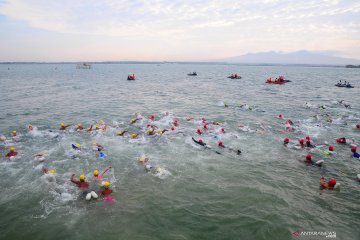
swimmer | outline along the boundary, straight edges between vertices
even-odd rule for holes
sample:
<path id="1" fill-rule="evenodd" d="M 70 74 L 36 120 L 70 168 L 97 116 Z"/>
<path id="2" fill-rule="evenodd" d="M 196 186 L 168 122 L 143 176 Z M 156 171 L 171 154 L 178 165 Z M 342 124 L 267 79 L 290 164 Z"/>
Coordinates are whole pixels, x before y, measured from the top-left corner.
<path id="1" fill-rule="evenodd" d="M 192 140 L 196 143 L 202 146 L 206 146 L 206 142 L 205 144 L 202 139 L 198 140 L 199 141 L 195 140 L 192 136 Z"/>
<path id="2" fill-rule="evenodd" d="M 72 125 L 66 125 L 62 122 L 60 125 L 60 130 L 66 130 L 66 128 L 67 128 Z"/>
<path id="3" fill-rule="evenodd" d="M 72 144 L 72 148 L 75 150 L 81 151 L 79 150 L 81 150 L 81 144 L 77 143 L 76 144 Z"/>
<path id="4" fill-rule="evenodd" d="M 290 139 L 289 138 L 285 138 L 283 141 L 283 145 L 287 147 L 287 146 L 289 143 Z"/>
<path id="5" fill-rule="evenodd" d="M 98 181 L 102 181 L 103 179 L 104 174 L 110 170 L 111 168 L 112 170 L 112 166 L 110 166 L 104 170 L 103 173 L 99 175 L 99 171 L 97 169 L 93 171 L 93 180 Z"/>
<path id="6" fill-rule="evenodd" d="M 139 118 L 135 118 L 131 119 L 131 120 L 130 124 L 134 124 L 135 123 L 139 120 L 141 119 Z"/>
<path id="7" fill-rule="evenodd" d="M 93 125 L 91 125 L 90 128 L 87 129 L 87 132 L 92 132 L 93 129 Z"/>
<path id="8" fill-rule="evenodd" d="M 323 150 L 324 154 L 329 155 L 335 156 L 337 154 L 334 150 L 334 148 L 331 144 L 328 148 L 328 151 L 325 150 L 324 152 Z"/>
<path id="9" fill-rule="evenodd" d="M 342 144 L 346 144 L 346 138 L 342 137 L 344 138 L 340 138 L 336 139 L 336 142 Z"/>
<path id="10" fill-rule="evenodd" d="M 304 139 L 300 139 L 299 142 L 301 148 L 305 148 Z"/>
<path id="11" fill-rule="evenodd" d="M 316 162 L 315 163 L 312 159 L 312 155 L 311 154 L 307 154 L 306 156 L 306 160 L 304 161 L 307 165 L 308 164 L 319 166 L 322 166 L 324 162 L 324 160 L 320 160 Z"/>
<path id="12" fill-rule="evenodd" d="M 28 126 L 28 130 L 31 131 L 33 130 L 33 128 L 32 124 L 29 124 Z"/>
<path id="13" fill-rule="evenodd" d="M 202 133 L 200 129 L 197 129 L 197 132 L 196 130 L 197 134 L 201 135 Z"/>
<path id="14" fill-rule="evenodd" d="M 360 154 L 356 152 L 357 150 L 357 148 L 356 147 L 352 147 L 351 149 L 352 155 L 355 159 L 356 158 L 360 159 Z"/>
<path id="15" fill-rule="evenodd" d="M 81 123 L 78 123 L 76 126 L 75 130 L 79 131 L 84 129 L 84 128 Z"/>
<path id="16" fill-rule="evenodd" d="M 136 133 L 138 134 L 131 134 L 131 138 L 133 139 L 137 139 L 140 133 Z"/>
<path id="17" fill-rule="evenodd" d="M 355 128 L 356 130 L 360 130 L 360 124 L 356 124 Z"/>
<path id="18" fill-rule="evenodd" d="M 179 120 L 175 119 L 172 124 L 173 126 L 178 127 L 179 125 L 178 121 Z"/>
<path id="19" fill-rule="evenodd" d="M 311 144 L 311 142 L 309 138 L 307 141 L 306 139 L 306 147 L 313 148 L 315 148 L 315 145 Z"/>
<path id="20" fill-rule="evenodd" d="M 116 134 L 119 136 L 125 136 L 123 135 L 129 131 L 123 130 L 125 131 L 119 132 Z"/>
<path id="21" fill-rule="evenodd" d="M 99 144 L 94 141 L 92 141 L 93 149 L 99 151 L 101 151 L 105 148 L 103 146 Z"/>
<path id="22" fill-rule="evenodd" d="M 328 181 L 328 183 L 325 182 L 324 177 L 325 176 L 321 176 L 320 179 L 320 186 L 322 190 L 324 189 L 333 190 L 339 188 L 339 183 L 337 183 L 335 179 L 332 179 Z"/>
<path id="23" fill-rule="evenodd" d="M 152 121 L 155 121 L 155 118 L 153 114 L 152 116 L 147 117 Z"/>
<path id="24" fill-rule="evenodd" d="M 18 131 L 14 130 L 12 132 L 12 137 L 16 137 L 17 136 L 17 132 Z"/>
<path id="25" fill-rule="evenodd" d="M 86 200 L 90 200 L 92 198 L 97 199 L 98 197 L 98 196 L 94 191 L 90 191 L 90 192 L 86 189 L 89 189 L 89 183 L 84 180 L 86 179 L 85 175 L 80 175 L 79 180 L 80 181 L 75 180 L 74 178 L 75 174 L 74 173 L 71 177 L 70 181 L 75 184 L 76 184 L 78 188 L 82 190 Z"/>
<path id="26" fill-rule="evenodd" d="M 156 134 L 156 133 L 153 128 L 149 128 L 151 129 L 147 130 L 147 134 L 151 136 Z"/>
<path id="27" fill-rule="evenodd" d="M 18 152 L 16 152 L 14 147 L 10 147 L 9 151 L 6 155 L 6 157 L 10 158 L 13 157 L 17 156 Z"/>
<path id="28" fill-rule="evenodd" d="M 106 183 L 105 181 L 103 185 L 104 189 L 99 193 L 104 197 L 106 197 L 110 196 L 113 191 L 112 190 L 111 188 L 110 190 L 110 184 L 107 180 Z"/>
<path id="29" fill-rule="evenodd" d="M 287 131 L 292 132 L 294 131 L 293 127 L 294 123 L 290 120 L 287 120 L 285 124 L 285 128 Z"/>
<path id="30" fill-rule="evenodd" d="M 163 134 L 169 130 L 167 129 L 162 129 L 164 130 L 160 129 L 159 128 L 158 133 Z"/>
<path id="31" fill-rule="evenodd" d="M 222 141 L 219 141 L 218 144 L 219 147 L 222 148 L 227 148 L 229 150 L 234 152 L 238 155 L 240 155 L 242 153 L 241 150 L 236 150 L 231 148 L 224 145 Z"/>

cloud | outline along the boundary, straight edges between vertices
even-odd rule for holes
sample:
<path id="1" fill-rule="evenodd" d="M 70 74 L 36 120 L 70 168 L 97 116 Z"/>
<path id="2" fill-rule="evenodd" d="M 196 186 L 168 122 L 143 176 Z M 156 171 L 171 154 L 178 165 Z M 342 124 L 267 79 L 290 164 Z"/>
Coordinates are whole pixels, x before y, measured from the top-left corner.
<path id="1" fill-rule="evenodd" d="M 56 33 L 121 38 L 129 39 L 154 40 L 161 44 L 186 47 L 191 42 L 197 49 L 213 47 L 217 44 L 230 44 L 229 48 L 237 49 L 236 44 L 245 41 L 252 41 L 251 46 L 263 44 L 266 39 L 270 41 L 274 40 L 273 45 L 265 44 L 267 48 L 271 47 L 275 50 L 281 50 L 279 46 L 292 46 L 299 45 L 299 49 L 307 45 L 312 46 L 316 43 L 323 42 L 323 46 L 340 46 L 339 42 L 358 41 L 360 37 L 360 2 L 344 0 L 306 0 L 302 1 L 280 0 L 244 0 L 240 1 L 220 0 L 175 0 L 171 1 L 161 0 L 76 0 L 49 1 L 45 0 L 0 0 L 0 14 L 5 16 L 9 19 L 22 22 L 35 29 L 40 29 Z"/>

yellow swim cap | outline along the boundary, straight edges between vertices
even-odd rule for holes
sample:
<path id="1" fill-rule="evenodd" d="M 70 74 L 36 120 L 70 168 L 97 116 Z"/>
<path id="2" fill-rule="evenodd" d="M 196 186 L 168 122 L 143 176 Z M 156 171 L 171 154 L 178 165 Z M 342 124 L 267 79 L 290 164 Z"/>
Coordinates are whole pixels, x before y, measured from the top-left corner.
<path id="1" fill-rule="evenodd" d="M 99 174 L 99 171 L 98 170 L 94 170 L 93 173 L 93 174 L 96 178 Z"/>
<path id="2" fill-rule="evenodd" d="M 160 129 L 159 128 L 158 133 L 162 133 L 162 129 Z"/>
<path id="3" fill-rule="evenodd" d="M 10 152 L 14 152 L 15 150 L 15 148 L 14 147 L 10 147 Z"/>
<path id="4" fill-rule="evenodd" d="M 144 162 L 145 160 L 145 156 L 142 156 L 137 159 L 141 162 Z"/>
<path id="5" fill-rule="evenodd" d="M 16 130 L 13 130 L 12 133 L 15 134 L 16 134 Z"/>
<path id="6" fill-rule="evenodd" d="M 96 129 L 99 129 L 99 124 L 97 124 L 95 125 Z"/>
<path id="7" fill-rule="evenodd" d="M 81 180 L 79 181 L 84 181 L 86 178 L 86 176 L 82 174 L 83 175 L 80 175 L 79 179 Z"/>
<path id="8" fill-rule="evenodd" d="M 77 124 L 78 128 L 79 127 L 83 125 L 80 123 Z"/>
<path id="9" fill-rule="evenodd" d="M 150 129 L 146 131 L 148 132 L 146 133 L 150 133 L 149 134 L 153 132 L 154 130 L 153 129 Z"/>
<path id="10" fill-rule="evenodd" d="M 32 126 L 31 122 L 28 126 L 28 127 L 32 127 Z"/>
<path id="11" fill-rule="evenodd" d="M 81 144 L 78 143 L 74 145 L 77 147 L 78 148 L 82 147 L 81 146 Z"/>
<path id="12" fill-rule="evenodd" d="M 104 185 L 105 188 L 109 188 L 110 184 L 108 181 L 105 181 L 103 185 Z"/>
<path id="13" fill-rule="evenodd" d="M 52 169 L 49 171 L 51 174 L 55 174 L 55 171 L 56 170 Z"/>
<path id="14" fill-rule="evenodd" d="M 66 125 L 62 122 L 62 123 L 59 125 L 63 127 L 64 126 Z"/>
<path id="15" fill-rule="evenodd" d="M 137 137 L 137 135 L 136 134 L 132 134 L 131 136 L 133 139 Z"/>

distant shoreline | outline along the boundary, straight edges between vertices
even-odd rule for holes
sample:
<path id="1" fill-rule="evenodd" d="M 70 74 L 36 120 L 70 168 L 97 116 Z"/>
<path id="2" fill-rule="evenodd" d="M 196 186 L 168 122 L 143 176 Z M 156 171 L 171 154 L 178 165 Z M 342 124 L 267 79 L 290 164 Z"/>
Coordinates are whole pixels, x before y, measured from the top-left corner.
<path id="1" fill-rule="evenodd" d="M 76 61 L 72 62 L 0 62 L 0 64 L 4 65 L 19 64 L 80 64 L 84 63 L 91 64 L 187 64 L 210 65 L 227 65 L 250 66 L 277 66 L 310 67 L 338 67 L 344 68 L 347 66 L 343 65 L 339 65 L 319 64 L 287 64 L 265 63 L 239 63 L 217 62 L 205 62 L 177 61 L 172 61 L 174 62 L 168 61 L 104 61 L 100 62 L 86 61 Z"/>

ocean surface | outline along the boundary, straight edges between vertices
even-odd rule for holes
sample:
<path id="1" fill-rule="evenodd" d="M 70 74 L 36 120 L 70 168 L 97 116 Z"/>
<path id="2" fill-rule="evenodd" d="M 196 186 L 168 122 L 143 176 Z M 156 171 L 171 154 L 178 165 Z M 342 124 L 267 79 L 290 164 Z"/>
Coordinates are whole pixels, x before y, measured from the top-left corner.
<path id="1" fill-rule="evenodd" d="M 360 160 L 351 157 L 350 146 L 336 143 L 335 139 L 344 137 L 353 144 L 360 146 L 360 131 L 354 128 L 360 121 L 360 70 L 335 67 L 255 66 L 201 64 L 94 64 L 92 69 L 77 69 L 75 64 L 0 64 L 0 134 L 7 138 L 0 142 L 0 213 L 0 239 L 179 239 L 327 239 L 323 234 L 335 234 L 337 239 L 360 239 L 360 185 L 356 178 L 360 171 Z M 115 202 L 108 202 L 101 199 L 86 201 L 77 187 L 69 181 L 72 174 L 77 178 L 84 173 L 91 182 L 93 169 L 105 170 L 108 166 L 114 167 L 103 176 L 110 182 Z M 319 190 L 319 178 L 323 174 L 326 181 L 334 177 L 340 184 L 340 191 Z M 98 123 L 107 125 L 106 131 L 74 131 L 74 124 L 81 123 L 87 128 Z M 292 81 L 283 85 L 264 84 L 267 78 L 283 75 Z M 292 146 L 309 135 L 316 148 L 297 149 Z M 324 159 L 323 167 L 307 165 L 302 161 L 310 151 L 315 161 Z M 170 131 L 152 136 L 147 136 L 147 123 Z M 145 155 L 158 171 L 147 171 L 138 159 Z M 334 87 L 340 79 L 351 82 L 356 88 L 349 89 Z M 97 151 L 93 149 L 93 141 L 104 146 L 105 159 L 98 157 Z M 12 145 L 19 155 L 9 161 L 5 156 Z M 334 145 L 336 156 L 324 155 L 327 145 Z M 285 129 L 286 119 L 292 119 L 294 131 L 290 132 Z M 116 135 L 123 130 L 139 134 L 138 139 L 131 139 L 130 134 Z M 225 77 L 232 73 L 241 73 L 242 79 L 233 80 Z M 58 130 L 61 122 L 73 125 L 65 131 Z M 144 118 L 130 125 L 136 111 Z M 44 166 L 57 172 L 51 176 L 42 172 Z M 207 148 L 194 143 L 191 137 L 206 142 Z M 138 76 L 135 81 L 126 81 L 127 75 L 134 73 Z M 290 138 L 290 148 L 282 145 L 284 137 Z M 71 144 L 81 143 L 81 151 L 73 150 Z M 43 159 L 32 155 L 46 151 Z M 198 76 L 192 77 L 186 74 L 197 70 Z M 11 134 L 15 128 L 18 136 L 12 139 Z M 218 148 L 219 140 L 228 148 Z M 35 129 L 30 132 L 27 127 L 31 123 Z M 174 120 L 180 123 L 171 130 Z M 208 123 L 205 130 L 202 118 Z M 285 119 L 276 118 L 281 113 Z M 203 131 L 201 135 L 196 133 L 197 129 Z M 155 121 L 148 119 L 153 114 Z M 235 150 L 242 150 L 240 156 Z"/>

